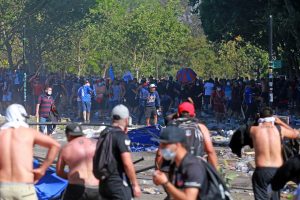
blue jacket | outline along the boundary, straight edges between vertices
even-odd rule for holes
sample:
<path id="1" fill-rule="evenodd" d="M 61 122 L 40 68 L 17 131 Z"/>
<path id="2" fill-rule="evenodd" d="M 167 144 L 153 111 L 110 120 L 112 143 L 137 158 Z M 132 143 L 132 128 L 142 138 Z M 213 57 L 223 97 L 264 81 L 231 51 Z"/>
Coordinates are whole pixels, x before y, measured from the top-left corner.
<path id="1" fill-rule="evenodd" d="M 160 107 L 160 99 L 159 95 L 157 91 L 153 92 L 149 92 L 148 90 L 147 100 L 146 101 L 146 105 L 144 106 L 149 107 Z"/>
<path id="2" fill-rule="evenodd" d="M 89 86 L 83 85 L 85 86 L 80 87 L 78 91 L 78 96 L 80 97 L 81 101 L 86 102 L 91 102 L 92 95 L 90 94 L 92 94 L 96 95 L 94 90 Z"/>
<path id="3" fill-rule="evenodd" d="M 139 92 L 139 105 L 144 107 L 146 103 L 149 91 L 148 91 L 147 87 L 142 87 Z"/>

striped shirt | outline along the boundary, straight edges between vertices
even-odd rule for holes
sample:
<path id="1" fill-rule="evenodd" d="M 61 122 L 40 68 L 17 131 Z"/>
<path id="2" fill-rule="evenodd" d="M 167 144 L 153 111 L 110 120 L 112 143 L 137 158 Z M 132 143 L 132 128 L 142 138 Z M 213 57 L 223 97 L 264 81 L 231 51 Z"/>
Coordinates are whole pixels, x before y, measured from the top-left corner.
<path id="1" fill-rule="evenodd" d="M 40 95 L 38 99 L 39 109 L 39 116 L 41 117 L 45 117 L 45 118 L 49 117 L 49 114 L 51 110 L 51 106 L 54 102 L 54 100 L 52 96 L 48 96 L 45 94 L 41 94 L 43 95 Z"/>

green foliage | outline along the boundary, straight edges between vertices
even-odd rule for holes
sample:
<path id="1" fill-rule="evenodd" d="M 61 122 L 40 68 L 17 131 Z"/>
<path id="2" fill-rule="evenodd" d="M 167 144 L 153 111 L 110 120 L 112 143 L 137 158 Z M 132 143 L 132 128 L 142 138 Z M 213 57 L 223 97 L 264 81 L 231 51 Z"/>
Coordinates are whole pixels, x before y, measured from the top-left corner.
<path id="1" fill-rule="evenodd" d="M 190 4 L 194 7 L 194 11 L 199 17 L 201 19 L 204 31 L 209 40 L 216 42 L 227 41 L 233 40 L 235 37 L 240 36 L 250 43 L 263 48 L 264 50 L 268 50 L 268 25 L 269 15 L 272 14 L 273 18 L 273 34 L 274 40 L 273 44 L 274 56 L 285 61 L 286 65 L 286 69 L 290 74 L 294 76 L 293 70 L 300 76 L 299 66 L 300 56 L 300 2 L 291 0 L 272 0 L 268 1 L 256 0 L 247 1 L 243 0 L 202 0 L 200 4 L 198 0 L 190 0 Z"/>
<path id="2" fill-rule="evenodd" d="M 166 1 L 152 0 L 143 1 L 137 0 L 63 0 L 59 1 L 35 0 L 25 0 L 21 2 L 14 0 L 0 0 L 0 10 L 1 14 L 0 25 L 0 62 L 2 66 L 7 65 L 12 68 L 21 63 L 22 57 L 23 24 L 25 27 L 26 60 L 28 68 L 32 72 L 42 67 L 49 71 L 71 72 L 80 75 L 91 74 L 101 76 L 105 75 L 109 65 L 113 64 L 115 72 L 119 77 L 128 70 L 140 77 L 151 75 L 161 77 L 170 74 L 174 76 L 179 68 L 184 66 L 193 68 L 199 76 L 204 78 L 215 77 L 233 78 L 239 76 L 248 76 L 255 77 L 265 72 L 267 61 L 267 55 L 265 51 L 249 42 L 244 42 L 251 38 L 241 34 L 245 41 L 232 38 L 242 30 L 235 31 L 233 18 L 224 28 L 222 24 L 227 19 L 218 12 L 219 7 L 224 6 L 231 11 L 224 14 L 227 15 L 238 6 L 227 8 L 228 4 L 223 1 L 210 1 L 216 4 L 211 4 L 207 1 L 203 1 L 203 5 L 211 10 L 202 10 L 207 19 L 203 19 L 203 24 L 208 37 L 200 33 L 195 34 L 193 27 L 183 19 L 187 9 L 181 0 L 170 0 Z M 245 19 L 238 19 L 246 21 L 250 19 L 251 13 L 247 12 Z M 210 18 L 215 14 L 216 20 Z M 255 6 L 248 1 L 247 5 Z M 281 53 L 285 53 L 283 45 Z M 243 29 L 245 34 L 249 30 Z M 228 31 L 225 27 L 231 27 Z M 207 20 L 212 20 L 209 24 Z"/>

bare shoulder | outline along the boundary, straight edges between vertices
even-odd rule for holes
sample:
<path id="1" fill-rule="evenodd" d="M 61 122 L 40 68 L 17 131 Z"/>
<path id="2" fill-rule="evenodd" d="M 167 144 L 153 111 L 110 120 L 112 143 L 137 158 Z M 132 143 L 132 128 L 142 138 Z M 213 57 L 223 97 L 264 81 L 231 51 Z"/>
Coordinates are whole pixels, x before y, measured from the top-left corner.
<path id="1" fill-rule="evenodd" d="M 249 129 L 248 129 L 250 133 L 255 132 L 259 129 L 259 126 L 250 126 Z"/>
<path id="2" fill-rule="evenodd" d="M 207 132 L 208 130 L 208 128 L 206 127 L 207 126 L 202 123 L 198 123 L 198 125 L 200 128 L 202 132 Z"/>
<path id="3" fill-rule="evenodd" d="M 69 141 L 68 146 L 75 146 L 75 147 L 79 145 L 79 146 L 82 145 L 86 146 L 96 144 L 97 142 L 97 140 L 89 138 L 87 138 L 83 136 L 81 137 L 80 137 L 73 139 L 70 143 Z"/>
<path id="4" fill-rule="evenodd" d="M 21 138 L 22 137 L 23 137 L 35 139 L 37 135 L 38 136 L 40 134 L 42 134 L 36 130 L 36 129 L 24 127 L 20 127 L 16 129 L 15 128 L 15 132 L 19 133 L 17 134 L 22 134 Z"/>

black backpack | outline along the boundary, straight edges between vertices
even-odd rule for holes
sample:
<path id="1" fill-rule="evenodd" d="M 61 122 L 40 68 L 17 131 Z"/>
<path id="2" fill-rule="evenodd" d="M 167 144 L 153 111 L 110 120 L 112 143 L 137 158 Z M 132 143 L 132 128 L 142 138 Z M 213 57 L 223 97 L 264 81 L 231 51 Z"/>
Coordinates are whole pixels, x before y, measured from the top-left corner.
<path id="1" fill-rule="evenodd" d="M 199 199 L 202 200 L 232 200 L 232 198 L 230 194 L 230 192 L 226 185 L 215 169 L 208 163 L 202 159 L 201 158 L 199 159 L 205 167 L 208 181 L 208 185 L 206 191 L 201 191 Z"/>
<path id="2" fill-rule="evenodd" d="M 189 118 L 179 118 L 172 121 L 172 124 L 184 130 L 186 135 L 186 146 L 189 153 L 195 156 L 204 156 L 204 141 L 202 132 L 199 127 L 199 122 L 197 119 Z"/>
<path id="3" fill-rule="evenodd" d="M 113 155 L 112 148 L 112 136 L 113 132 L 117 131 L 121 131 L 120 130 L 116 130 L 116 128 L 111 127 L 107 127 L 100 135 L 97 144 L 95 154 L 93 158 L 93 173 L 96 178 L 102 181 L 108 178 L 111 174 L 117 170 L 116 163 L 116 161 Z"/>
<path id="4" fill-rule="evenodd" d="M 282 150 L 283 160 L 286 161 L 291 158 L 296 156 L 299 155 L 299 151 L 300 147 L 299 142 L 295 139 L 284 139 L 283 140 L 281 131 L 281 127 L 282 126 L 276 125 L 277 130 L 278 129 L 280 136 L 281 142 L 281 146 Z"/>
<path id="5" fill-rule="evenodd" d="M 204 166 L 205 170 L 205 172 L 199 172 L 202 173 L 206 173 L 207 179 L 207 186 L 205 191 L 201 191 L 199 196 L 198 197 L 199 200 L 232 200 L 232 198 L 230 194 L 230 192 L 226 185 L 215 169 L 208 163 L 202 158 L 198 158 L 199 162 Z M 173 176 L 175 172 L 175 163 L 174 163 L 170 165 L 170 169 L 168 173 L 168 177 L 170 181 L 171 182 L 172 182 L 174 177 Z M 165 198 L 165 200 L 169 200 L 170 198 L 169 196 Z"/>

